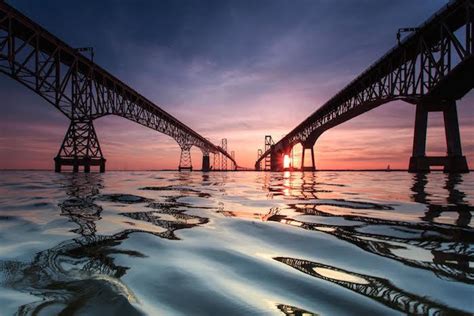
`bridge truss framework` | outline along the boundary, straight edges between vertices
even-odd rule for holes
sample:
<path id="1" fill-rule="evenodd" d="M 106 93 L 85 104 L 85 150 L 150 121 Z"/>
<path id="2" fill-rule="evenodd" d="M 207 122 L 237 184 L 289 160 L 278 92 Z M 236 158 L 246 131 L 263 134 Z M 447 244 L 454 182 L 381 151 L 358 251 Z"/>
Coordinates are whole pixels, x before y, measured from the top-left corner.
<path id="1" fill-rule="evenodd" d="M 71 121 L 63 142 L 55 159 L 55 170 L 60 172 L 63 165 L 70 165 L 76 173 L 82 165 L 85 172 L 89 172 L 91 166 L 99 166 L 101 172 L 105 171 L 105 161 L 94 126 L 94 120 L 107 115 L 115 115 L 120 116 L 174 138 L 181 148 L 180 170 L 192 170 L 190 151 L 192 145 L 200 148 L 203 153 L 203 171 L 210 170 L 209 153 L 219 154 L 231 160 L 235 167 L 237 162 L 222 147 L 216 146 L 193 130 L 87 58 L 18 11 L 4 2 L 0 0 L 0 71 L 35 92 L 56 108 Z"/>
<path id="2" fill-rule="evenodd" d="M 456 101 L 463 97 L 474 86 L 474 0 L 456 0 L 449 3 L 440 10 L 360 75 L 263 154 L 254 165 L 258 171 L 260 162 L 270 156 L 272 172 L 284 170 L 283 161 L 284 155 L 288 155 L 294 145 L 301 143 L 304 149 L 312 148 L 319 137 L 323 132 L 385 103 L 396 100 L 402 100 L 416 105 L 417 109 L 413 150 L 409 170 L 413 172 L 428 172 L 431 165 L 442 165 L 445 172 L 468 172 L 467 162 L 462 153 L 456 107 Z M 427 112 L 442 111 L 444 115 L 447 147 L 447 155 L 442 157 L 427 157 L 425 152 Z M 302 169 L 315 170 L 314 162 L 310 168 L 302 167 Z"/>

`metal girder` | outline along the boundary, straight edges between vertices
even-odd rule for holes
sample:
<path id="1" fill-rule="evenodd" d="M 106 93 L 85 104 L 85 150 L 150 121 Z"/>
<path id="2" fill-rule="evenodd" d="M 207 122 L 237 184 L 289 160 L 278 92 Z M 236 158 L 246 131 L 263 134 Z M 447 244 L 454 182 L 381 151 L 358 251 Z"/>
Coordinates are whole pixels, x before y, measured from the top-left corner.
<path id="1" fill-rule="evenodd" d="M 222 156 L 221 159 L 221 170 L 227 171 L 227 160 L 225 156 Z M 224 151 L 227 151 L 227 139 L 225 138 L 223 138 L 221 142 L 221 146 Z"/>
<path id="2" fill-rule="evenodd" d="M 4 2 L 0 0 L 0 72 L 16 80 L 35 92 L 55 107 L 71 120 L 78 119 L 91 121 L 97 118 L 108 115 L 118 115 L 172 137 L 180 144 L 185 143 L 213 153 L 220 153 L 235 162 L 229 153 L 216 146 L 193 130 L 87 58 L 18 11 Z"/>
<path id="3" fill-rule="evenodd" d="M 385 103 L 395 100 L 403 100 L 414 104 L 430 98 L 432 93 L 436 92 L 436 102 L 442 102 L 448 100 L 459 99 L 471 89 L 474 83 L 472 76 L 462 86 L 445 84 L 454 73 L 474 73 L 474 21 L 474 0 L 458 0 L 451 2 L 440 10 L 392 49 L 317 110 L 279 141 L 275 145 L 276 150 L 282 151 L 286 148 L 292 148 L 295 144 L 315 139 L 328 129 L 340 124 Z M 257 167 L 265 157 L 271 154 L 271 150 L 266 150 L 256 163 Z M 444 88 L 440 94 L 437 90 L 442 84 Z"/>
<path id="4" fill-rule="evenodd" d="M 270 151 L 272 146 L 274 145 L 274 142 L 271 135 L 266 135 L 265 137 L 265 141 L 264 145 L 265 151 L 266 152 Z M 267 155 L 265 158 L 264 170 L 271 170 L 271 159 L 270 155 Z"/>

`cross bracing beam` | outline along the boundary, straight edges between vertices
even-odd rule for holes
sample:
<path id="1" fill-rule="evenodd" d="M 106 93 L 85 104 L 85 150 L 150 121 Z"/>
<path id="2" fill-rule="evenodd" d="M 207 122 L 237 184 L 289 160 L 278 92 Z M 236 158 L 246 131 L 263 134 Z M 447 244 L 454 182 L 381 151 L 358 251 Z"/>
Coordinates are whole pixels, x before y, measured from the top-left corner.
<path id="1" fill-rule="evenodd" d="M 223 154 L 236 165 L 236 163 L 229 153 L 209 141 L 111 74 L 50 33 L 39 25 L 3 1 L 0 1 L 0 72 L 16 80 L 35 92 L 55 107 L 71 120 L 90 121 L 108 115 L 115 115 L 123 117 L 167 135 L 175 139 L 178 143 L 197 147 L 208 152 Z"/>
<path id="2" fill-rule="evenodd" d="M 302 122 L 262 155 L 256 162 L 257 167 L 263 159 L 275 151 L 285 152 L 296 144 L 306 142 L 314 142 L 325 131 L 385 103 L 395 100 L 403 100 L 413 104 L 433 102 L 438 104 L 460 99 L 474 86 L 474 0 L 455 0 L 446 5 L 393 48 Z"/>

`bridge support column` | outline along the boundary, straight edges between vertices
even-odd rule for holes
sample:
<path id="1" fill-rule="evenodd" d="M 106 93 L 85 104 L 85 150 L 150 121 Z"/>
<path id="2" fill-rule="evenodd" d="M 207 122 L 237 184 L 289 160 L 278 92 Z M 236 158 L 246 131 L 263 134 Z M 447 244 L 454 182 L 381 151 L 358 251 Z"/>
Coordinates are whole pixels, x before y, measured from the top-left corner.
<path id="1" fill-rule="evenodd" d="M 273 171 L 277 172 L 284 171 L 284 153 L 275 149 L 273 144 L 271 148 L 270 159 L 270 170 Z"/>
<path id="2" fill-rule="evenodd" d="M 192 167 L 191 155 L 190 150 L 192 146 L 187 144 L 183 144 L 182 146 L 180 143 L 181 150 L 180 161 L 178 169 L 179 171 L 186 170 L 192 171 L 193 168 Z"/>
<path id="3" fill-rule="evenodd" d="M 219 153 L 214 153 L 213 158 L 213 165 L 212 170 L 215 171 L 220 170 L 220 166 Z"/>
<path id="4" fill-rule="evenodd" d="M 301 167 L 301 171 L 314 171 L 316 170 L 314 154 L 314 142 L 303 142 L 302 145 L 302 152 Z M 310 150 L 311 156 L 311 166 L 305 166 L 305 152 L 306 150 Z"/>
<path id="5" fill-rule="evenodd" d="M 55 164 L 55 172 L 62 172 L 62 166 L 73 166 L 73 172 L 79 172 L 79 167 L 84 165 L 84 172 L 89 173 L 91 166 L 99 166 L 99 172 L 105 172 L 105 164 L 106 160 L 103 156 L 99 143 L 97 135 L 94 128 L 92 120 L 71 120 L 69 127 L 57 156 L 54 158 Z"/>
<path id="6" fill-rule="evenodd" d="M 207 172 L 210 171 L 210 160 L 209 153 L 205 154 L 203 154 L 202 163 L 202 170 L 203 172 Z"/>
<path id="7" fill-rule="evenodd" d="M 459 126 L 456 105 L 455 101 L 444 103 L 441 107 L 428 107 L 422 104 L 416 105 L 415 129 L 413 147 L 413 153 L 409 165 L 409 172 L 430 172 L 430 166 L 443 166 L 443 171 L 447 173 L 465 173 L 469 171 L 466 159 L 462 154 L 462 150 L 459 130 Z M 426 157 L 426 142 L 428 115 L 429 111 L 442 111 L 444 119 L 446 141 L 447 147 L 447 155 L 439 157 Z"/>

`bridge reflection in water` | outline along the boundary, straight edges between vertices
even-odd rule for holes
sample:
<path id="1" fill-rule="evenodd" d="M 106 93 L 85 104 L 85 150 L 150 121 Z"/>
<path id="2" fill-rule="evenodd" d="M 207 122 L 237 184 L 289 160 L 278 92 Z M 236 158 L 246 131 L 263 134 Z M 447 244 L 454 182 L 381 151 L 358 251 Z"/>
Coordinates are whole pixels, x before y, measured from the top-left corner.
<path id="1" fill-rule="evenodd" d="M 200 268 L 210 266 L 209 274 L 204 273 L 206 281 L 217 271 L 248 269 L 237 277 L 250 287 L 259 282 L 266 283 L 264 271 L 268 268 L 273 308 L 287 315 L 306 315 L 317 309 L 314 304 L 305 304 L 315 299 L 316 293 L 300 300 L 301 291 L 293 291 L 302 276 L 308 282 L 323 282 L 324 286 L 307 287 L 316 291 L 333 286 L 349 290 L 398 311 L 416 314 L 461 314 L 467 306 L 453 304 L 452 298 L 437 297 L 442 289 L 425 298 L 406 276 L 417 275 L 435 285 L 451 282 L 454 289 L 472 286 L 474 279 L 472 246 L 474 237 L 471 221 L 472 199 L 463 192 L 470 180 L 461 176 L 434 174 L 409 176 L 392 173 L 386 184 L 397 182 L 396 192 L 402 187 L 406 191 L 399 199 L 382 189 L 380 201 L 367 179 L 377 179 L 377 175 L 364 173 L 353 177 L 353 184 L 341 173 L 267 173 L 255 174 L 258 183 L 256 189 L 254 174 L 248 187 L 233 183 L 234 179 L 227 174 L 205 174 L 192 178 L 182 173 L 157 179 L 155 174 L 147 174 L 148 180 L 139 183 L 130 194 L 109 193 L 105 190 L 124 192 L 120 188 L 133 186 L 129 181 L 121 187 L 114 182 L 130 178 L 111 173 L 105 177 L 99 174 L 57 174 L 63 189 L 58 196 L 65 196 L 59 204 L 60 214 L 72 224 L 71 230 L 78 238 L 65 237 L 66 241 L 46 245 L 29 260 L 16 258 L 0 261 L 0 274 L 3 287 L 40 297 L 21 304 L 18 311 L 20 315 L 88 312 L 92 308 L 110 308 L 104 313 L 140 314 L 139 304 L 135 304 L 139 295 L 136 284 L 126 283 L 140 270 L 153 282 L 166 282 L 170 279 L 146 275 L 172 272 L 183 268 L 178 266 L 160 272 L 158 268 L 170 266 L 181 260 L 187 265 L 191 257 Z M 277 242 L 268 248 L 267 265 L 260 265 L 262 258 L 254 256 L 252 246 L 264 252 L 265 238 L 292 238 L 294 231 L 308 235 L 299 242 L 281 246 Z M 321 236 L 329 246 L 341 246 L 350 251 L 339 257 L 346 261 L 349 253 L 352 267 L 338 261 L 338 250 L 331 250 L 316 259 L 312 257 L 313 245 L 308 244 Z M 214 221 L 209 230 L 201 231 L 181 244 L 172 242 L 180 237 L 176 231 L 206 225 L 210 217 Z M 170 248 L 161 248 L 161 240 L 142 248 L 145 235 L 130 238 L 133 233 L 143 233 L 165 239 Z M 225 219 L 221 215 L 255 218 L 268 223 L 263 227 Z M 272 291 L 280 275 L 293 280 L 287 284 L 282 283 L 286 297 L 275 295 Z M 133 263 L 147 256 L 152 257 L 155 249 L 159 249 L 152 271 L 145 262 L 140 262 L 138 270 Z M 289 235 L 278 236 L 282 231 L 273 229 L 279 223 L 294 227 Z M 384 266 L 374 274 L 366 271 L 382 262 L 387 263 L 387 275 L 383 274 Z M 163 285 L 164 293 L 172 287 L 187 290 L 188 283 Z M 178 261 L 164 257 L 161 250 L 175 252 Z M 249 198 L 236 201 L 234 192 L 245 192 Z M 254 211 L 250 214 L 232 209 L 232 204 Z M 403 273 L 397 275 L 388 270 L 394 266 L 403 267 Z M 260 288 L 263 298 L 268 292 L 266 285 Z M 263 277 L 256 282 L 253 278 L 261 272 Z M 232 283 L 233 275 L 221 278 Z M 214 236 L 231 238 L 219 242 Z M 361 266 L 359 259 L 365 260 L 368 265 Z M 364 177 L 361 187 L 355 182 Z M 242 237 L 242 241 L 236 243 L 235 236 Z M 238 256 L 243 261 L 230 262 Z M 255 212 L 260 206 L 265 212 Z M 245 177 L 244 172 L 234 177 Z M 215 231 L 226 231 L 219 235 Z M 247 250 L 250 254 L 240 255 Z M 249 239 L 257 245 L 250 245 Z"/>
<path id="2" fill-rule="evenodd" d="M 324 199 L 325 195 L 329 193 L 334 196 L 335 192 L 328 191 L 327 187 L 345 187 L 336 183 L 321 183 L 317 181 L 317 173 L 310 176 L 300 173 L 301 177 L 287 173 L 279 182 L 271 178 L 282 174 L 264 174 L 264 186 L 268 191 L 269 198 L 282 197 L 289 209 L 272 208 L 266 213 L 248 213 L 236 211 L 223 211 L 224 215 L 249 218 L 276 222 L 307 230 L 325 233 L 356 246 L 369 253 L 400 262 L 408 266 L 433 272 L 436 277 L 468 284 L 474 284 L 474 255 L 472 247 L 474 240 L 474 231 L 470 224 L 474 207 L 466 201 L 466 195 L 460 188 L 463 182 L 463 175 L 445 175 L 444 189 L 448 192 L 445 201 L 437 194 L 428 193 L 430 183 L 426 174 L 416 174 L 412 176 L 411 197 L 412 202 L 424 204 L 425 209 L 419 218 L 410 218 L 406 220 L 393 219 L 391 213 L 397 206 L 393 204 L 383 204 L 355 200 L 333 199 Z M 431 314 L 435 313 L 462 314 L 463 312 L 404 291 L 396 287 L 387 280 L 340 269 L 332 266 L 300 259 L 285 257 L 275 257 L 274 259 L 291 266 L 309 275 L 332 282 L 380 302 L 399 311 L 410 314 Z M 452 223 L 447 223 L 444 214 L 448 214 Z M 396 216 L 400 217 L 400 212 L 394 212 Z"/>
<path id="3" fill-rule="evenodd" d="M 410 315 L 418 314 L 425 315 L 445 314 L 468 315 L 470 314 L 432 301 L 428 298 L 409 293 L 395 286 L 389 281 L 385 279 L 361 274 L 344 270 L 331 266 L 305 260 L 285 257 L 276 257 L 275 260 L 283 263 L 313 277 L 328 281 L 370 298 L 394 309 Z"/>
<path id="4" fill-rule="evenodd" d="M 61 179 L 68 198 L 59 204 L 61 214 L 78 226 L 71 231 L 77 233 L 80 237 L 65 241 L 49 249 L 37 253 L 30 262 L 14 261 L 0 261 L 0 272 L 3 276 L 2 285 L 22 292 L 29 293 L 42 298 L 38 301 L 20 306 L 18 310 L 18 315 L 33 315 L 72 314 L 93 308 L 94 315 L 101 313 L 117 315 L 143 315 L 135 304 L 137 300 L 136 296 L 121 279 L 130 267 L 116 263 L 116 255 L 140 258 L 146 256 L 140 252 L 119 247 L 133 233 L 147 233 L 163 238 L 174 240 L 179 239 L 174 233 L 178 229 L 188 228 L 207 223 L 208 219 L 203 217 L 185 214 L 185 210 L 194 208 L 187 203 L 177 202 L 179 195 L 167 197 L 165 202 L 160 203 L 138 196 L 126 194 L 99 194 L 103 184 L 101 174 L 88 174 L 84 175 L 70 174 Z M 127 222 L 131 226 L 140 226 L 139 222 L 150 223 L 155 229 L 150 227 L 133 229 L 126 229 L 111 235 L 98 235 L 96 224 L 100 220 L 103 209 L 96 201 L 107 201 L 120 204 L 150 203 L 145 206 L 153 210 L 151 211 L 118 213 L 125 218 L 135 222 Z M 180 192 L 172 187 L 166 189 Z"/>

